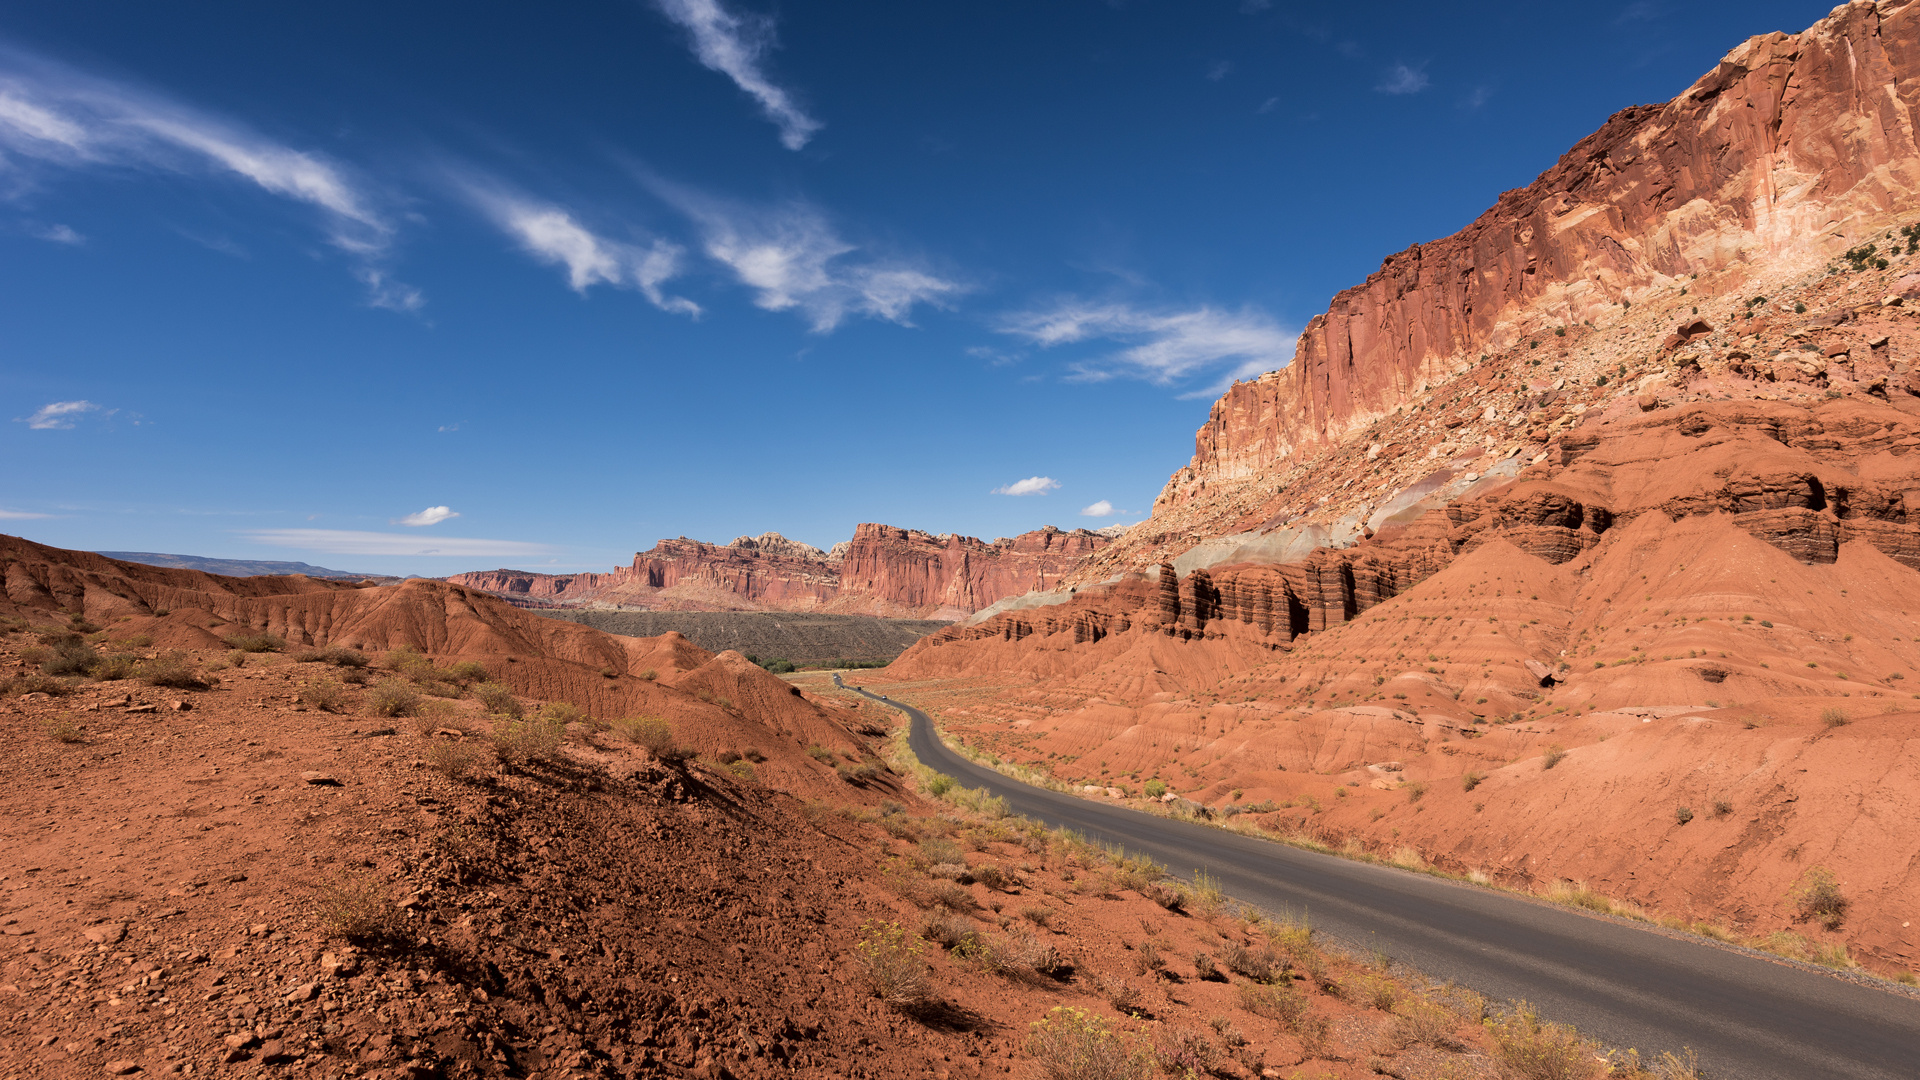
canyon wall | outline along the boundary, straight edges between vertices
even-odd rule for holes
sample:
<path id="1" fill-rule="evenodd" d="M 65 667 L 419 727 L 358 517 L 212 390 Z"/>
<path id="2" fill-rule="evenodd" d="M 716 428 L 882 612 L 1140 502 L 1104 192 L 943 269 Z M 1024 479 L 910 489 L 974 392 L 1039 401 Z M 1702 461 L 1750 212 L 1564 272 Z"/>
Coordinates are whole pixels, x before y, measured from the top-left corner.
<path id="1" fill-rule="evenodd" d="M 852 539 L 829 552 L 770 533 L 738 539 L 724 546 L 682 538 L 661 541 L 650 551 L 637 553 L 632 564 L 606 573 L 551 575 L 505 569 L 458 574 L 448 580 L 531 605 L 608 605 L 671 610 L 753 610 L 816 611 L 907 618 L 953 619 L 968 615 L 1003 598 L 1054 586 L 1109 541 L 1107 536 L 1083 529 L 1066 532 L 1051 527 L 987 543 L 972 537 L 931 534 L 879 524 L 859 524 Z"/>
<path id="2" fill-rule="evenodd" d="M 1276 478 L 1291 466 L 1354 437 L 1440 380 L 1561 327 L 1610 327 L 1630 318 L 1630 304 L 1689 285 L 1695 298 L 1744 291 L 1764 278 L 1815 269 L 1892 223 L 1920 189 L 1920 3 L 1848 3 L 1802 34 L 1773 33 L 1749 39 L 1673 101 L 1621 110 L 1524 189 L 1510 191 L 1461 232 L 1393 254 L 1366 281 L 1340 293 L 1304 330 L 1291 366 L 1233 386 L 1215 405 L 1197 436 L 1193 460 L 1172 476 L 1155 505 L 1156 519 L 1191 502 L 1219 500 L 1225 488 Z M 1254 514 L 1277 485 L 1269 483 L 1240 509 Z"/>

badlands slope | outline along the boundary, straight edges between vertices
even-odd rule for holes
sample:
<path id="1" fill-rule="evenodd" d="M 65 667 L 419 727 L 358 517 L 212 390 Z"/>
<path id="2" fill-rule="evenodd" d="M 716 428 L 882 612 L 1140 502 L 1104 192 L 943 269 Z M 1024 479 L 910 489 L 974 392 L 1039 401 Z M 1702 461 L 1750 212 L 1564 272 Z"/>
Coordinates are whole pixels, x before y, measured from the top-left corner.
<path id="1" fill-rule="evenodd" d="M 1149 779 L 1213 807 L 1258 805 L 1263 826 L 1420 858 L 1533 890 L 1574 881 L 1675 916 L 1718 921 L 1754 938 L 1786 932 L 1845 946 L 1885 971 L 1920 967 L 1920 839 L 1905 825 L 1920 808 L 1920 532 L 1908 509 L 1920 488 L 1920 242 L 1920 146 L 1912 120 L 1920 91 L 1920 4 L 1850 3 L 1804 34 L 1754 38 L 1670 104 L 1623 111 L 1525 191 L 1508 193 L 1467 231 L 1398 256 L 1309 327 L 1294 366 L 1228 391 L 1147 521 L 1092 557 L 1067 590 L 981 615 L 922 641 L 887 676 L 969 742 L 1076 783 L 1139 792 Z M 1802 918 L 1790 893 L 1822 870 L 1836 875 L 1849 906 L 1835 930 Z"/>

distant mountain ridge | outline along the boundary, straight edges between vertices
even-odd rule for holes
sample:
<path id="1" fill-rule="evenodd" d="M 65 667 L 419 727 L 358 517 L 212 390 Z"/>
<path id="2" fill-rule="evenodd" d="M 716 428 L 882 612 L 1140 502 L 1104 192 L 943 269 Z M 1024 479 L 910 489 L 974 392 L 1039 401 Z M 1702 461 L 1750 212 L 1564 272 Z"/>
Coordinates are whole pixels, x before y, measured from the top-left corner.
<path id="1" fill-rule="evenodd" d="M 388 576 L 336 570 L 300 562 L 223 559 L 190 555 L 144 552 L 97 551 L 99 555 L 122 561 L 182 569 L 188 569 L 227 576 L 244 577 L 301 574 L 309 577 L 356 580 L 371 578 L 380 579 Z"/>

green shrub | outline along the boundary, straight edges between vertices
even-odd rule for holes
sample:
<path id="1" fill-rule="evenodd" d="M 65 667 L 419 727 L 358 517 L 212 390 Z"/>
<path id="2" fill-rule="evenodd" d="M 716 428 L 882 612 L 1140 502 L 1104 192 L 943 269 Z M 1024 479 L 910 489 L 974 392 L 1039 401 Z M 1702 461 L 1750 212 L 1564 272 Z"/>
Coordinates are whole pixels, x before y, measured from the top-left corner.
<path id="1" fill-rule="evenodd" d="M 483 761 L 482 751 L 464 739 L 435 738 L 429 745 L 423 755 L 429 767 L 451 780 L 460 781 L 467 779 L 479 770 Z"/>
<path id="2" fill-rule="evenodd" d="M 490 674 L 486 666 L 477 661 L 460 661 L 449 666 L 442 673 L 445 678 L 464 684 L 484 682 L 490 678 Z"/>
<path id="3" fill-rule="evenodd" d="M 1030 1025 L 1024 1048 L 1045 1080 L 1145 1080 L 1150 1066 L 1144 1056 L 1131 1049 L 1109 1026 L 1105 1019 L 1087 1010 L 1075 1007 L 1055 1007 L 1041 1020 Z"/>
<path id="4" fill-rule="evenodd" d="M 1167 792 L 1167 785 L 1162 781 L 1156 778 L 1146 782 L 1143 788 L 1143 793 L 1147 798 L 1157 800 L 1163 797 Z"/>
<path id="5" fill-rule="evenodd" d="M 885 1004 L 898 1009 L 909 1010 L 924 1006 L 932 1000 L 932 988 L 923 954 L 925 946 L 896 922 L 869 921 L 861 926 L 862 937 L 855 947 L 856 957 L 868 989 Z"/>
<path id="6" fill-rule="evenodd" d="M 420 708 L 421 697 L 417 690 L 404 679 L 390 677 L 381 679 L 366 694 L 366 706 L 375 716 L 394 717 L 414 716 Z"/>
<path id="7" fill-rule="evenodd" d="M 264 631 L 248 631 L 226 636 L 222 639 L 228 647 L 250 653 L 282 652 L 286 646 L 285 640 L 278 635 Z"/>
<path id="8" fill-rule="evenodd" d="M 1488 1029 L 1494 1042 L 1494 1056 L 1506 1075 L 1518 1080 L 1590 1080 L 1604 1073 L 1597 1049 L 1569 1027 L 1542 1021 L 1526 1001 L 1517 1001 L 1508 1016 L 1489 1025 Z"/>
<path id="9" fill-rule="evenodd" d="M 69 635 L 51 642 L 45 657 L 40 663 L 41 670 L 48 675 L 75 675 L 84 674 L 101 660 L 99 654 L 76 635 Z"/>
<path id="10" fill-rule="evenodd" d="M 89 670 L 90 677 L 102 681 L 114 681 L 132 677 L 138 665 L 138 658 L 129 654 L 119 653 L 103 657 Z"/>
<path id="11" fill-rule="evenodd" d="M 549 763 L 558 759 L 564 738 L 564 727 L 542 716 L 518 718 L 496 715 L 491 736 L 495 756 L 504 764 L 511 766 Z"/>
<path id="12" fill-rule="evenodd" d="M 568 702 L 558 701 L 544 704 L 537 714 L 539 718 L 550 724 L 563 728 L 568 724 L 584 722 L 587 718 L 583 710 Z"/>
<path id="13" fill-rule="evenodd" d="M 496 682 L 484 682 L 472 688 L 474 695 L 488 712 L 517 718 L 523 715 L 524 707 L 518 698 L 514 696 L 506 686 Z"/>
<path id="14" fill-rule="evenodd" d="M 613 732 L 625 742 L 644 749 L 656 757 L 673 746 L 672 730 L 664 719 L 650 717 L 627 717 L 612 721 L 610 726 Z"/>

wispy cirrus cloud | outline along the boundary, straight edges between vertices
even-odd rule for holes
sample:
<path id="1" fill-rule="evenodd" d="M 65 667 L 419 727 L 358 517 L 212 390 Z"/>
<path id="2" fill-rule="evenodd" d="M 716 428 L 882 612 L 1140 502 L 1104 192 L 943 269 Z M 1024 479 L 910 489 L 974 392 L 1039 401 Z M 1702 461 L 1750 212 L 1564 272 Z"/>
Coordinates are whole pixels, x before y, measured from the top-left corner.
<path id="1" fill-rule="evenodd" d="M 0 508 L 0 520 L 33 520 L 48 519 L 54 517 L 55 515 L 45 513 L 9 510 Z"/>
<path id="2" fill-rule="evenodd" d="M 452 518 L 459 517 L 459 513 L 444 505 L 432 506 L 420 511 L 390 520 L 390 524 L 412 527 L 422 527 L 434 525 Z"/>
<path id="3" fill-rule="evenodd" d="M 28 234 L 38 239 L 70 246 L 79 246 L 85 244 L 85 237 L 65 224 L 53 223 L 28 226 Z"/>
<path id="4" fill-rule="evenodd" d="M 457 557 L 519 557 L 548 555 L 552 550 L 544 544 L 492 539 L 436 537 L 431 539 L 414 534 L 304 528 L 246 530 L 239 535 L 253 542 L 272 546 L 335 554 L 380 556 Z"/>
<path id="5" fill-rule="evenodd" d="M 694 54 L 703 66 L 725 75 L 757 102 L 765 114 L 779 129 L 782 144 L 791 150 L 800 150 L 824 124 L 806 112 L 789 91 L 775 84 L 764 68 L 764 56 L 774 45 L 773 20 L 762 16 L 735 14 L 716 0 L 655 0 L 657 9 L 689 33 Z"/>
<path id="6" fill-rule="evenodd" d="M 1430 80 L 1425 70 L 1425 65 L 1416 68 L 1403 63 L 1396 63 L 1384 74 L 1380 83 L 1374 87 L 1377 92 L 1393 95 L 1410 95 L 1419 93 L 1429 88 Z"/>
<path id="7" fill-rule="evenodd" d="M 830 331 L 852 314 L 911 326 L 912 309 L 921 304 L 940 307 L 967 290 L 963 285 L 906 260 L 863 257 L 860 247 L 843 239 L 820 211 L 799 201 L 773 206 L 755 206 L 709 196 L 655 179 L 647 180 L 656 192 L 688 217 L 700 232 L 702 250 L 754 292 L 754 304 L 768 311 L 799 311 L 817 333 Z"/>
<path id="8" fill-rule="evenodd" d="M 468 180 L 462 184 L 469 197 L 491 221 L 538 261 L 564 268 L 571 288 L 583 294 L 595 284 L 634 288 L 662 310 L 698 317 L 701 308 L 689 299 L 665 294 L 661 285 L 680 273 L 684 248 L 661 239 L 616 240 L 599 234 L 584 226 L 570 210 L 506 190 L 492 181 Z"/>
<path id="9" fill-rule="evenodd" d="M 1062 486 L 1059 482 L 1048 476 L 1032 476 L 992 490 L 993 494 L 1017 496 L 1043 495 Z"/>
<path id="10" fill-rule="evenodd" d="M 25 422 L 31 430 L 65 430 L 74 428 L 77 418 L 90 413 L 112 412 L 89 400 L 74 400 L 48 403 L 27 417 L 17 419 L 16 422 Z"/>
<path id="11" fill-rule="evenodd" d="M 363 261 L 361 278 L 374 305 L 409 310 L 420 306 L 419 292 L 396 284 L 377 264 L 392 245 L 395 229 L 364 183 L 346 167 L 317 152 L 294 149 L 252 131 L 238 123 L 175 101 L 160 93 L 89 75 L 10 47 L 0 46 L 0 150 L 10 156 L 0 164 L 17 173 L 28 164 L 44 169 L 115 169 L 238 178 L 261 190 L 321 212 L 328 242 Z"/>
<path id="12" fill-rule="evenodd" d="M 1046 309 L 1016 314 L 1002 320 L 999 330 L 1046 348 L 1098 340 L 1133 344 L 1107 355 L 1070 362 L 1070 380 L 1101 381 L 1123 376 L 1141 378 L 1158 385 L 1168 385 L 1232 365 L 1220 382 L 1181 395 L 1185 397 L 1213 396 L 1228 383 L 1285 366 L 1292 357 L 1298 334 L 1256 310 L 1229 311 L 1206 306 L 1184 310 L 1154 310 L 1121 303 L 1094 303 L 1069 299 Z"/>

